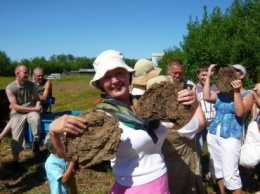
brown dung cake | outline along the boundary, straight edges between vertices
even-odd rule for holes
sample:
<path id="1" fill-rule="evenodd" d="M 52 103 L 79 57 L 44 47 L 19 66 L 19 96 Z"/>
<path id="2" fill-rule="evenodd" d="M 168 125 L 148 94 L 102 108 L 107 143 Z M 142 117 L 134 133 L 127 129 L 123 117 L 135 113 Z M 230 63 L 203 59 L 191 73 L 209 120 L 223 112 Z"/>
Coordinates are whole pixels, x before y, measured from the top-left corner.
<path id="1" fill-rule="evenodd" d="M 224 92 L 227 93 L 233 90 L 233 87 L 231 86 L 231 82 L 234 80 L 238 79 L 237 73 L 236 72 L 232 66 L 229 66 L 225 67 L 220 67 L 220 68 L 216 76 L 215 83 L 217 87 L 220 92 Z"/>
<path id="2" fill-rule="evenodd" d="M 119 122 L 117 118 L 111 117 L 104 113 L 105 112 L 91 110 L 93 111 L 86 111 L 77 116 L 86 118 L 88 126 L 83 135 L 79 136 L 67 135 L 66 140 L 66 151 L 68 156 L 75 160 L 77 159 L 79 164 L 79 168 L 86 168 L 93 165 L 97 164 L 103 161 L 109 160 L 114 158 L 120 141 L 122 130 L 119 126 Z"/>
<path id="3" fill-rule="evenodd" d="M 190 113 L 190 106 L 186 106 L 179 103 L 177 99 L 179 90 L 183 90 L 184 84 L 178 81 L 174 82 L 162 82 L 153 84 L 143 95 L 139 100 L 137 108 L 137 114 L 141 117 L 145 119 L 159 119 L 163 121 L 168 121 L 173 122 L 175 126 L 182 127 L 188 123 L 192 116 Z"/>

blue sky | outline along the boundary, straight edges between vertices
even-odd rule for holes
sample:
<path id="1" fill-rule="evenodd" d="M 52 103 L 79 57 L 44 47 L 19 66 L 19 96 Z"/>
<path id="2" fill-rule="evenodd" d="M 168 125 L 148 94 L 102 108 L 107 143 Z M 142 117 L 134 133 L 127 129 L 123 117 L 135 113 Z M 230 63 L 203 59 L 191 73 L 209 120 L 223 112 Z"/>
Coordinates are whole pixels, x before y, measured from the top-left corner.
<path id="1" fill-rule="evenodd" d="M 138 59 L 143 58 L 151 58 L 151 54 L 161 52 L 174 46 L 179 46 L 179 43 L 183 41 L 183 35 L 187 34 L 187 24 L 191 15 L 194 20 L 196 16 L 201 20 L 203 13 L 203 5 L 207 6 L 208 13 L 211 13 L 214 7 L 219 6 L 223 12 L 232 4 L 233 0 L 127 0 L 37 0 L 3 0 L 0 4 L 0 51 L 4 51 L 11 60 L 31 59 L 35 57 L 44 57 L 48 60 L 50 56 L 62 54 L 71 54 L 77 57 L 86 57 L 90 58 L 95 57 L 101 52 L 108 49 L 112 49 L 122 51 L 126 58 Z"/>

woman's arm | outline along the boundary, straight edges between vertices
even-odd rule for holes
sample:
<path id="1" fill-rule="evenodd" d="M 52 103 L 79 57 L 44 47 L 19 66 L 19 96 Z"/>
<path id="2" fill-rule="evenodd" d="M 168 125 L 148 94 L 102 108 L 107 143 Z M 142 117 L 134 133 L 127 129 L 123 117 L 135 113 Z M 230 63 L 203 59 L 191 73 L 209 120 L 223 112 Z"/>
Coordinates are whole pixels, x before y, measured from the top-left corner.
<path id="1" fill-rule="evenodd" d="M 44 86 L 44 91 L 42 95 L 40 95 L 41 101 L 43 101 L 43 102 L 47 100 L 50 95 L 50 94 L 52 91 L 52 84 L 50 80 L 47 80 Z"/>
<path id="2" fill-rule="evenodd" d="M 203 129 L 205 129 L 206 125 L 206 120 L 204 114 L 202 110 L 201 106 L 200 104 L 197 108 L 195 113 L 194 116 L 195 117 L 199 120 L 199 125 L 198 132 Z"/>
<path id="3" fill-rule="evenodd" d="M 64 173 L 62 177 L 61 182 L 66 183 L 67 183 L 67 182 L 71 177 L 75 175 L 74 167 L 76 163 L 76 161 L 70 161 L 68 168 Z"/>
<path id="4" fill-rule="evenodd" d="M 241 98 L 241 93 L 242 81 L 240 80 L 235 80 L 231 82 L 231 84 L 234 89 L 234 96 L 235 112 L 236 116 L 241 117 L 245 115 L 249 112 L 251 111 L 254 102 L 253 99 L 253 94 L 251 93 L 244 98 Z"/>
<path id="5" fill-rule="evenodd" d="M 205 83 L 203 89 L 203 99 L 206 101 L 213 103 L 215 103 L 217 97 L 217 93 L 215 92 L 211 92 L 210 85 L 210 78 L 213 72 L 213 68 L 217 65 L 215 64 L 211 64 L 208 69 L 208 73 L 207 74 Z"/>

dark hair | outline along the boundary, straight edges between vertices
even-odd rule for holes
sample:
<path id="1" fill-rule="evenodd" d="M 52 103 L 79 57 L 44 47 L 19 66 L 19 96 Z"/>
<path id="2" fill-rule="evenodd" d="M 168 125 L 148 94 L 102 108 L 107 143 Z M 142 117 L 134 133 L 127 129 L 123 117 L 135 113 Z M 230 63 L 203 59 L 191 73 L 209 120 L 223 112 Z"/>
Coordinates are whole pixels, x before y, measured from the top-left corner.
<path id="1" fill-rule="evenodd" d="M 197 67 L 197 74 L 199 74 L 199 73 L 204 71 L 208 71 L 208 68 L 209 66 L 205 64 L 203 64 Z"/>

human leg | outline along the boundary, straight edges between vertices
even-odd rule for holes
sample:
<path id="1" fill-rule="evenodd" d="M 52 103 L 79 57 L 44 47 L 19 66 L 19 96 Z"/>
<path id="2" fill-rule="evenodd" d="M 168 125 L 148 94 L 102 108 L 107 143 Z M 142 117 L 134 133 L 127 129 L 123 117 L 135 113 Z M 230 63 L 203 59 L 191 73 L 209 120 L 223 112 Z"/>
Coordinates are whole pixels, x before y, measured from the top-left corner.
<path id="1" fill-rule="evenodd" d="M 232 193 L 241 193 L 242 184 L 238 167 L 241 148 L 241 141 L 237 139 L 233 138 L 224 138 L 218 137 L 221 139 L 219 140 L 220 146 L 220 152 L 222 164 L 223 173 L 224 177 L 224 184 L 226 188 L 232 191 Z"/>
<path id="2" fill-rule="evenodd" d="M 203 148 L 206 142 L 207 130 L 207 128 L 206 128 L 202 130 L 196 134 L 196 143 L 197 151 L 199 158 L 201 157 Z"/>
<path id="3" fill-rule="evenodd" d="M 10 123 L 12 136 L 11 147 L 13 158 L 14 161 L 18 162 L 19 157 L 19 153 L 26 147 L 24 135 L 24 130 L 26 123 L 26 115 L 18 114 L 11 116 Z"/>
<path id="4" fill-rule="evenodd" d="M 210 177 L 217 180 L 217 183 L 221 194 L 225 194 L 225 190 L 223 178 L 223 172 L 221 166 L 220 148 L 219 146 L 218 139 L 217 135 L 209 133 L 207 135 L 208 150 L 210 154 L 209 168 L 210 170 Z"/>
<path id="5" fill-rule="evenodd" d="M 40 115 L 38 113 L 34 112 L 31 112 L 27 114 L 27 121 L 30 125 L 32 130 L 33 138 L 34 136 L 33 141 L 33 152 L 34 154 L 38 154 L 40 151 L 39 146 L 40 142 L 38 141 L 40 141 L 41 125 Z"/>
<path id="6" fill-rule="evenodd" d="M 30 125 L 32 130 L 33 138 L 34 136 L 33 142 L 38 142 L 40 141 L 41 127 L 41 121 L 40 114 L 36 112 L 31 112 L 27 114 L 27 121 Z"/>
<path id="7" fill-rule="evenodd" d="M 0 143 L 1 141 L 11 130 L 11 127 L 10 120 L 6 125 L 4 129 L 0 135 Z"/>

